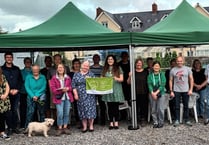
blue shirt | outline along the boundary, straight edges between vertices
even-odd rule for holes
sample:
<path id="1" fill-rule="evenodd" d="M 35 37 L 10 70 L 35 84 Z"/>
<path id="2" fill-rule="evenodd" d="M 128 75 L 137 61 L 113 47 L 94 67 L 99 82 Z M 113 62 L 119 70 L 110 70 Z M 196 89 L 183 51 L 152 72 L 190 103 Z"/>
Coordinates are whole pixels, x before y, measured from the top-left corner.
<path id="1" fill-rule="evenodd" d="M 26 80 L 27 75 L 32 74 L 32 71 L 30 67 L 30 69 L 26 68 L 25 68 L 21 70 L 22 80 L 23 78 L 23 83 L 25 83 L 25 78 Z M 25 87 L 23 84 L 22 87 L 20 91 L 21 93 L 26 94 L 27 93 L 25 89 Z"/>
<path id="2" fill-rule="evenodd" d="M 28 95 L 28 97 L 33 98 L 34 96 L 39 97 L 44 94 L 45 94 L 46 88 L 46 79 L 44 75 L 40 74 L 39 73 L 39 78 L 37 79 L 36 80 L 32 74 L 28 74 L 30 75 L 27 75 L 25 82 L 25 88 Z"/>

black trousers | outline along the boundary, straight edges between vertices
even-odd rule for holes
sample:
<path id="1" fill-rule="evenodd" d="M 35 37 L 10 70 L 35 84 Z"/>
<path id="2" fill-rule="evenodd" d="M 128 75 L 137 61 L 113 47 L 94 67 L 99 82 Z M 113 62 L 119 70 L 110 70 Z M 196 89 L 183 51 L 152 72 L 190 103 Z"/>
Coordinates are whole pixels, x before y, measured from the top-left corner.
<path id="1" fill-rule="evenodd" d="M 106 122 L 106 117 L 105 119 L 106 113 L 105 115 L 106 111 L 106 106 L 104 101 L 102 101 L 102 96 L 98 95 L 97 96 L 100 110 L 99 114 L 100 112 L 100 123 L 103 124 Z"/>
<path id="2" fill-rule="evenodd" d="M 27 107 L 27 94 L 20 94 L 20 104 L 19 108 L 20 112 L 20 128 L 24 128 L 25 126 L 26 119 Z"/>
<path id="3" fill-rule="evenodd" d="M 80 120 L 78 113 L 77 102 L 77 100 L 74 100 L 73 104 L 74 110 L 74 115 L 76 122 L 79 122 Z"/>
<path id="4" fill-rule="evenodd" d="M 6 122 L 9 130 L 10 129 L 15 129 L 17 128 L 18 120 L 19 122 L 18 113 L 17 111 L 20 97 L 20 94 L 19 93 L 15 95 L 11 95 L 9 96 L 11 105 L 11 110 L 7 111 L 6 116 Z"/>
<path id="5" fill-rule="evenodd" d="M 114 118 L 116 122 L 119 121 L 119 102 L 107 102 L 108 108 L 108 113 L 110 121 L 111 122 L 115 121 L 113 120 Z"/>
<path id="6" fill-rule="evenodd" d="M 137 115 L 139 120 L 145 119 L 146 121 L 148 114 L 148 103 L 149 99 L 148 98 L 148 94 L 137 94 L 136 99 L 137 113 Z"/>
<path id="7" fill-rule="evenodd" d="M 6 116 L 6 112 L 2 113 L 0 113 L 0 132 L 4 132 L 5 130 L 5 126 Z"/>

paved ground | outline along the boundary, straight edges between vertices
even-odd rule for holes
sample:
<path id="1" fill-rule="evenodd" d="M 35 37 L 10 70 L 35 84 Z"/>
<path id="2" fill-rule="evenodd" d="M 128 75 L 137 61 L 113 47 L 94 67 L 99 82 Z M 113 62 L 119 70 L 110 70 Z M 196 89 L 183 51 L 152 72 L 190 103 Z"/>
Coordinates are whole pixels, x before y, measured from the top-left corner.
<path id="1" fill-rule="evenodd" d="M 50 137 L 46 138 L 41 135 L 35 136 L 29 138 L 23 134 L 16 135 L 16 134 L 12 135 L 10 141 L 6 141 L 0 140 L 0 145 L 58 145 L 193 145 L 191 144 L 198 145 L 209 145 L 209 126 L 204 126 L 201 120 L 200 123 L 194 123 L 192 127 L 185 126 L 183 124 L 176 128 L 169 124 L 165 124 L 164 128 L 157 129 L 153 129 L 151 124 L 147 124 L 145 127 L 141 127 L 140 129 L 132 131 L 127 129 L 129 124 L 126 122 L 122 122 L 119 130 L 109 130 L 107 126 L 101 127 L 103 126 L 95 125 L 95 131 L 93 132 L 81 133 L 81 131 L 75 127 L 71 127 L 72 135 L 63 135 L 59 137 L 54 136 L 55 132 L 54 128 L 51 129 L 49 133 Z"/>

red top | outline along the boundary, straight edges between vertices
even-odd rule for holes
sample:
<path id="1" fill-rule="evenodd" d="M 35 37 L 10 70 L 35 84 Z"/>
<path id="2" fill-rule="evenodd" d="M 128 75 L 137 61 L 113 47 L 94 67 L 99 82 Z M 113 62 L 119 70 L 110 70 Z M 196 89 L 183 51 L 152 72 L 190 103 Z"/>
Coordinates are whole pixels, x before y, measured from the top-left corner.
<path id="1" fill-rule="evenodd" d="M 62 91 L 58 89 L 61 88 L 61 84 L 60 81 L 56 75 L 54 75 L 50 81 L 50 88 L 52 92 L 52 100 L 54 104 L 60 104 L 62 100 L 63 99 L 56 99 L 56 95 L 61 95 L 62 93 Z M 71 102 L 75 101 L 74 100 L 72 93 L 71 78 L 69 76 L 65 75 L 64 80 L 64 86 L 69 88 L 68 92 L 67 93 L 69 97 L 69 101 Z"/>

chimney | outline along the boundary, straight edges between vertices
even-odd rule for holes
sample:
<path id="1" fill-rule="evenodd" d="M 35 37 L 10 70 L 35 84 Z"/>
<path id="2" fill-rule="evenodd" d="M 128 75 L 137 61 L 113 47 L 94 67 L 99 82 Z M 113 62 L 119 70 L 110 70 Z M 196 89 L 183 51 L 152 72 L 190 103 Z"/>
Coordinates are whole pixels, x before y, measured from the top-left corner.
<path id="1" fill-rule="evenodd" d="M 103 8 L 102 10 L 99 6 L 96 10 L 96 18 L 103 12 Z"/>
<path id="2" fill-rule="evenodd" d="M 158 4 L 154 3 L 152 5 L 152 13 L 155 13 L 153 14 L 157 13 L 158 10 L 157 5 Z"/>

